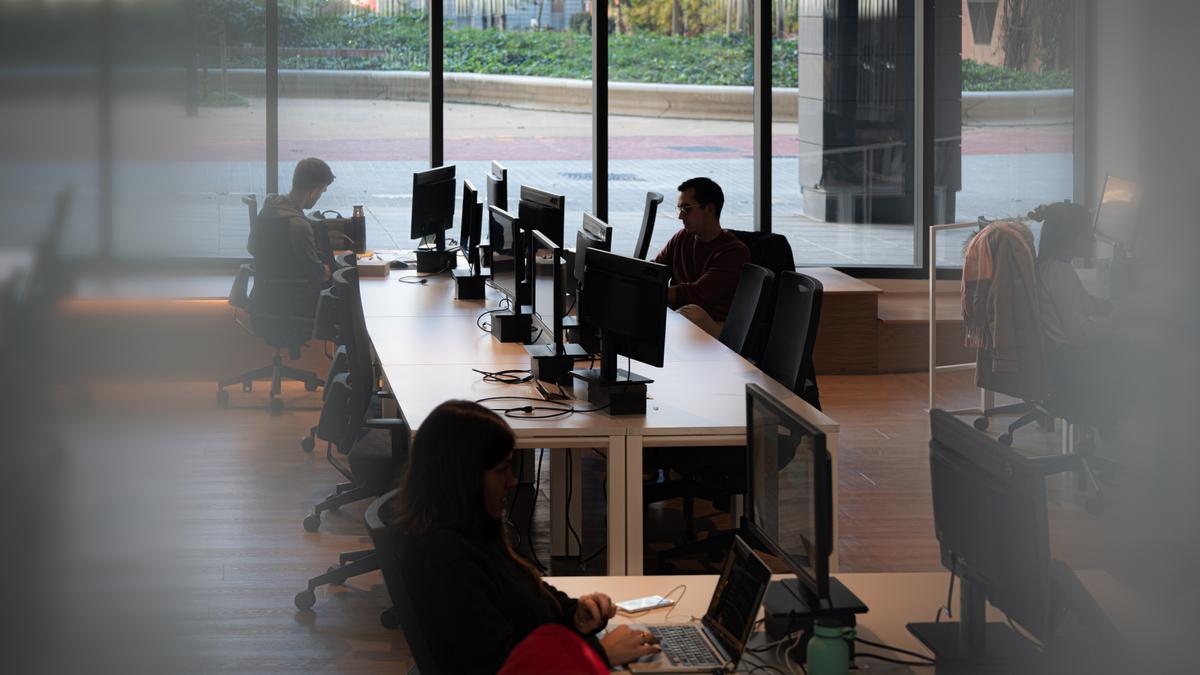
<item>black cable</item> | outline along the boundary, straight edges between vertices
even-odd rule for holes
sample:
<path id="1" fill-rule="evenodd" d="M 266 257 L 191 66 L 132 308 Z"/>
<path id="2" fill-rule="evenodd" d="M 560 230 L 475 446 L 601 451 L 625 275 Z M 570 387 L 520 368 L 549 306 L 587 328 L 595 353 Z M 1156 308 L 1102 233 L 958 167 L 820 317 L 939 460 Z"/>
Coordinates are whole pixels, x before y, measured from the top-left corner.
<path id="1" fill-rule="evenodd" d="M 529 551 L 534 562 L 542 572 L 548 571 L 547 567 L 541 562 L 537 555 L 535 543 L 533 540 L 534 516 L 536 509 L 536 505 L 540 490 L 540 480 L 543 454 L 540 449 L 534 449 L 538 454 L 535 475 L 533 499 L 530 508 L 527 528 L 530 534 L 529 545 Z"/>
<path id="2" fill-rule="evenodd" d="M 929 656 L 919 653 L 881 643 L 875 642 L 856 636 L 855 641 L 874 647 L 903 654 L 927 661 L 932 661 Z"/>
<path id="3" fill-rule="evenodd" d="M 911 661 L 895 659 L 872 653 L 858 652 L 854 655 L 858 658 L 862 658 L 875 659 L 886 662 L 901 665 L 923 667 L 936 667 L 936 663 L 932 661 Z"/>
<path id="4" fill-rule="evenodd" d="M 497 396 L 478 399 L 474 402 L 482 404 L 486 402 L 503 400 L 532 401 L 547 405 L 532 405 L 516 406 L 505 408 L 488 408 L 494 412 L 500 413 L 506 417 L 521 419 L 552 419 L 569 415 L 577 411 L 572 406 L 555 404 L 539 398 L 520 396 Z M 534 414 L 539 411 L 545 411 L 544 413 Z"/>
<path id="5" fill-rule="evenodd" d="M 478 373 L 483 376 L 483 381 L 487 382 L 503 384 L 521 384 L 529 382 L 533 379 L 530 369 L 513 369 L 489 372 L 478 369 L 472 368 L 472 371 Z"/>
<path id="6" fill-rule="evenodd" d="M 428 283 L 428 278 L 422 277 L 411 277 L 413 276 L 403 277 L 404 276 L 397 278 L 397 282 L 415 285 L 424 285 Z"/>
<path id="7" fill-rule="evenodd" d="M 953 618 L 952 606 L 953 602 L 953 595 L 956 573 L 957 556 L 951 556 L 951 575 L 947 595 L 946 603 L 943 607 L 939 607 L 935 617 L 935 623 L 939 623 L 943 610 L 945 611 L 948 618 Z"/>
<path id="8" fill-rule="evenodd" d="M 605 544 L 592 554 L 581 560 L 581 568 L 603 553 L 607 551 L 607 545 Z M 602 483 L 602 491 L 604 506 L 604 510 L 607 514 L 607 471 Z M 596 448 L 590 449 L 598 455 L 607 460 L 607 456 Z M 581 557 L 582 555 L 582 546 L 580 546 Z"/>
<path id="9" fill-rule="evenodd" d="M 519 548 L 523 539 L 519 530 L 516 525 L 511 521 L 511 512 L 506 512 L 506 516 L 505 523 L 517 534 L 517 542 L 514 548 Z M 518 455 L 520 463 L 517 472 L 518 476 L 523 474 L 523 464 L 524 454 L 519 452 L 515 453 Z"/>

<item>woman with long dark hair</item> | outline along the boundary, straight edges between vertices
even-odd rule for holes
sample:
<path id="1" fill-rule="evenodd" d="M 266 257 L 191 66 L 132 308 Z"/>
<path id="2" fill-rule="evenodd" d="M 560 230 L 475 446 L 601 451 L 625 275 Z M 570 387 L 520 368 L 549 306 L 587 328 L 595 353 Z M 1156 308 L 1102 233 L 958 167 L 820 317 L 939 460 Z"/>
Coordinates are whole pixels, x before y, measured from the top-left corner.
<path id="1" fill-rule="evenodd" d="M 415 437 L 397 508 L 388 517 L 399 533 L 403 577 L 439 672 L 497 672 L 515 645 L 541 625 L 561 624 L 579 633 L 610 667 L 625 664 L 659 649 L 648 634 L 621 625 L 598 640 L 595 636 L 616 612 L 611 598 L 599 592 L 573 599 L 543 582 L 537 570 L 513 553 L 503 527 L 506 494 L 517 484 L 512 465 L 515 440 L 510 428 L 498 415 L 473 402 L 452 400 L 439 405 L 424 421 Z"/>

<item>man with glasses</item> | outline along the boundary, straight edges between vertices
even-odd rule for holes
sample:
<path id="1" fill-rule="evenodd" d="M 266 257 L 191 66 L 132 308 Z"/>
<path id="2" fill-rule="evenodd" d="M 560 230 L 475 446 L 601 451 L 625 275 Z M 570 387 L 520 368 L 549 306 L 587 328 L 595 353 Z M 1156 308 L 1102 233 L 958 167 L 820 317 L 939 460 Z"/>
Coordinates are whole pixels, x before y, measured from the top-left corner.
<path id="1" fill-rule="evenodd" d="M 671 267 L 671 285 L 668 289 L 668 305 L 715 337 L 719 334 L 730 308 L 743 265 L 751 261 L 749 249 L 734 235 L 721 227 L 719 219 L 724 200 L 720 186 L 707 177 L 697 177 L 685 181 L 678 186 L 677 215 L 684 226 L 673 235 L 653 261 Z"/>

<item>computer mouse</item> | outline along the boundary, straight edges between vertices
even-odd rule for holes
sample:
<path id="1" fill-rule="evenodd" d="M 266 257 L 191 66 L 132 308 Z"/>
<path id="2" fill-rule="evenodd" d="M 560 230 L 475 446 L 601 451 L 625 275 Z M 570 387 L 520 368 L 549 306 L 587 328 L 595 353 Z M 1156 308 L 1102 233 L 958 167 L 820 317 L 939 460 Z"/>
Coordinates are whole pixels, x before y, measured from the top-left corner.
<path id="1" fill-rule="evenodd" d="M 389 269 L 406 269 L 410 266 L 406 262 L 397 259 L 389 262 Z"/>

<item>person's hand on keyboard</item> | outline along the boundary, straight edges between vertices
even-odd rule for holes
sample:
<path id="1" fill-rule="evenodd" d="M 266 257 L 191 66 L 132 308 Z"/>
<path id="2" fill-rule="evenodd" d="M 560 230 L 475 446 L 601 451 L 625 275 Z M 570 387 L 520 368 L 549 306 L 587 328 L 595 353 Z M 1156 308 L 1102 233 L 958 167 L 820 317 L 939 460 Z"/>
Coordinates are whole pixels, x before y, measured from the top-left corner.
<path id="1" fill-rule="evenodd" d="M 605 651 L 611 666 L 617 666 L 627 664 L 646 656 L 652 656 L 661 651 L 656 639 L 652 634 L 647 631 L 631 629 L 628 625 L 619 625 L 605 635 L 600 642 Z"/>

